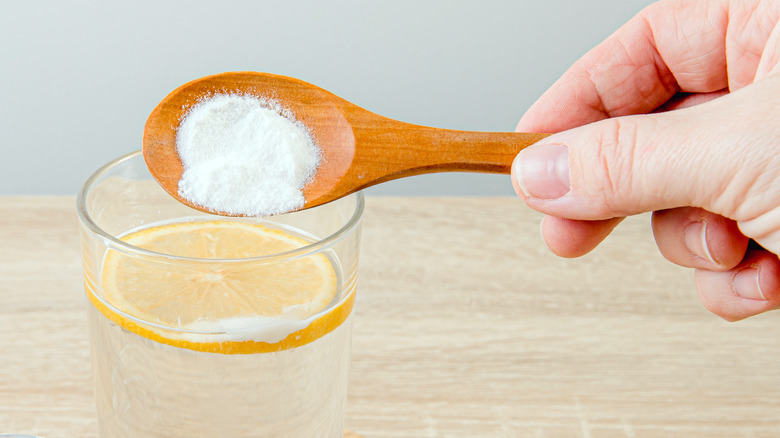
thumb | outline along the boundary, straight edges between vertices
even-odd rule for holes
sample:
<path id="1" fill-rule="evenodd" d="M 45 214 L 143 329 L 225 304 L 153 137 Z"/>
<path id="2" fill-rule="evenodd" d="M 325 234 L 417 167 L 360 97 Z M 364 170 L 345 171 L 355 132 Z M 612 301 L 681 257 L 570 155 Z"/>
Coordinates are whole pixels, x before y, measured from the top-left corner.
<path id="1" fill-rule="evenodd" d="M 774 77 L 744 88 L 739 91 L 697 106 L 669 112 L 608 119 L 550 136 L 519 153 L 513 165 L 513 183 L 529 206 L 544 213 L 569 219 L 598 220 L 684 206 L 696 206 L 736 220 L 752 220 L 780 204 L 780 169 L 776 145 L 780 144 L 780 112 L 771 97 L 780 94 L 780 82 Z"/>

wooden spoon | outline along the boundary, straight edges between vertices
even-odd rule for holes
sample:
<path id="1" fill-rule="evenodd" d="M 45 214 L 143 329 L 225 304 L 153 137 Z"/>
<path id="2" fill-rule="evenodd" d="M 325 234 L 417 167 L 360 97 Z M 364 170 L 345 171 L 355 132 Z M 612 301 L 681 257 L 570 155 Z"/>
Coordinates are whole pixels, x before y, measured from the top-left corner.
<path id="1" fill-rule="evenodd" d="M 151 113 L 145 126 L 143 138 L 143 156 L 153 176 L 169 194 L 188 206 L 213 213 L 223 214 L 193 203 L 178 195 L 178 185 L 184 168 L 176 150 L 176 134 L 180 123 L 191 107 L 205 96 L 231 93 L 252 95 L 278 102 L 309 129 L 316 143 L 322 150 L 322 161 L 312 181 L 304 187 L 305 208 L 317 206 L 379 183 L 403 177 L 428 173 L 452 171 L 510 173 L 511 163 L 519 151 L 548 135 L 510 132 L 479 132 L 439 129 L 405 123 L 374 114 L 314 85 L 293 78 L 259 72 L 233 72 L 208 76 L 188 83 L 171 92 Z"/>

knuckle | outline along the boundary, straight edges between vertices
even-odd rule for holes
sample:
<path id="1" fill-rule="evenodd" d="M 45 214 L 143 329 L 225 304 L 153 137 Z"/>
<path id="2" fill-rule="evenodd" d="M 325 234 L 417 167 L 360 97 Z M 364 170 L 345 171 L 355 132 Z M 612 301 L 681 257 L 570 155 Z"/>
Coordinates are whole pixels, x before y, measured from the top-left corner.
<path id="1" fill-rule="evenodd" d="M 637 149 L 637 141 L 636 128 L 631 124 L 626 124 L 620 119 L 609 119 L 602 122 L 607 126 L 602 126 L 596 139 L 596 146 L 593 150 L 594 156 L 594 166 L 592 170 L 595 179 L 601 183 L 595 185 L 597 192 L 591 194 L 608 210 L 616 216 L 621 216 L 631 214 L 631 208 L 625 204 L 633 190 L 635 174 L 635 156 Z"/>

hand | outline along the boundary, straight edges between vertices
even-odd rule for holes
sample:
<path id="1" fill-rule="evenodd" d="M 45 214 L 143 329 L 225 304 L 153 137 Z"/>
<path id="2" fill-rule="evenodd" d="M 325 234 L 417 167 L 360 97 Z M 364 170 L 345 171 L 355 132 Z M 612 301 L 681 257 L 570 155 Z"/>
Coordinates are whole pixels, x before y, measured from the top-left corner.
<path id="1" fill-rule="evenodd" d="M 739 320 L 780 306 L 780 150 L 780 1 L 740 0 L 670 0 L 652 4 L 571 67 L 524 115 L 516 130 L 526 132 L 559 132 L 521 152 L 513 165 L 514 188 L 530 207 L 547 214 L 541 227 L 544 240 L 554 254 L 573 258 L 591 251 L 627 215 L 653 211 L 653 230 L 660 252 L 671 262 L 695 269 L 696 288 L 705 307 L 727 320 Z"/>

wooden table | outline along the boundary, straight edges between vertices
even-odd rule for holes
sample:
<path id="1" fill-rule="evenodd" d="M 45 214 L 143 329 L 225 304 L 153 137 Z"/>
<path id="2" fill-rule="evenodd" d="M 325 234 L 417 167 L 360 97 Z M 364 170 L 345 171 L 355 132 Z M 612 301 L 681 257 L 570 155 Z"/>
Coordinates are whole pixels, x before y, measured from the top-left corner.
<path id="1" fill-rule="evenodd" d="M 770 313 L 738 323 L 726 323 L 703 309 L 695 294 L 691 272 L 665 262 L 654 247 L 647 215 L 629 219 L 599 248 L 584 258 L 567 260 L 550 255 L 538 235 L 539 216 L 512 198 L 399 198 L 369 197 L 364 225 L 358 305 L 355 322 L 347 427 L 367 438 L 420 437 L 780 437 L 780 355 L 776 341 L 780 335 L 780 313 Z M 49 438 L 96 437 L 84 296 L 81 284 L 78 228 L 73 197 L 0 197 L 0 430 L 41 434 Z"/>

